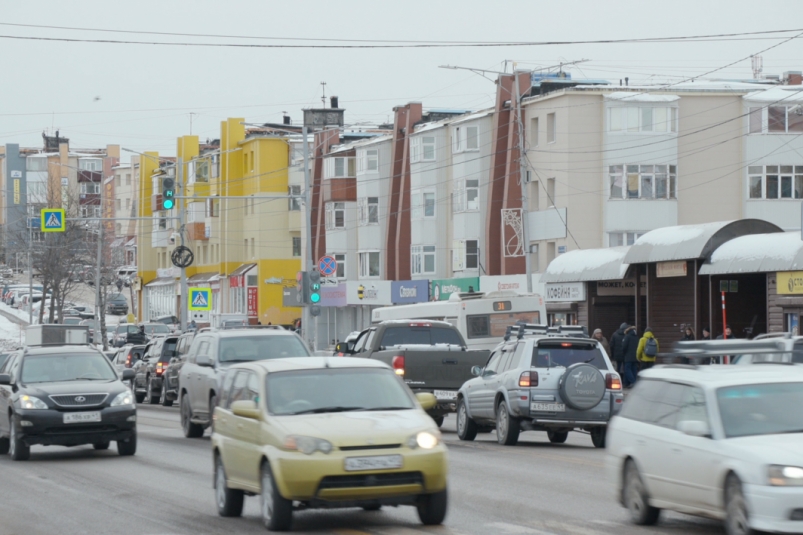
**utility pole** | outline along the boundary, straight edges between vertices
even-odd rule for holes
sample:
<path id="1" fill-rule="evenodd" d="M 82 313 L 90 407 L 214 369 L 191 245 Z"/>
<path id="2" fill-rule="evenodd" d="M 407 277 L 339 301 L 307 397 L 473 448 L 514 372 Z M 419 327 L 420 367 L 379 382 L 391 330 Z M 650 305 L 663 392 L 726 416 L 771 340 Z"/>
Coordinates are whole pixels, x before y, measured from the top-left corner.
<path id="1" fill-rule="evenodd" d="M 312 218 L 311 209 L 312 205 L 311 184 L 311 179 L 309 167 L 309 158 L 308 127 L 305 123 L 302 127 L 302 141 L 304 165 L 305 198 L 306 242 L 306 266 L 302 265 L 302 271 L 310 271 L 314 265 L 312 239 Z M 315 351 L 317 334 L 317 323 L 314 317 L 310 313 L 310 307 L 305 305 L 302 309 L 302 327 L 305 337 L 308 341 L 312 350 Z"/>
<path id="2" fill-rule="evenodd" d="M 98 218 L 97 251 L 95 280 L 96 298 L 95 306 L 97 314 L 102 342 L 104 351 L 108 349 L 108 345 L 106 333 L 105 314 L 101 292 L 102 247 L 103 237 L 103 222 L 101 218 Z M 102 212 L 104 199 L 104 190 L 101 180 L 100 197 L 100 207 Z M 94 338 L 93 342 L 96 346 L 98 341 Z"/>
<path id="3" fill-rule="evenodd" d="M 26 217 L 29 230 L 29 236 L 27 256 L 28 258 L 29 286 L 29 325 L 33 324 L 32 323 L 32 307 L 33 303 L 32 266 L 31 256 L 32 242 L 32 232 L 31 217 Z M 45 295 L 43 291 L 42 298 L 44 302 Z M 28 207 L 32 206 L 28 203 Z"/>
<path id="4" fill-rule="evenodd" d="M 178 209 L 179 231 L 182 247 L 184 244 L 185 220 L 184 207 L 187 204 L 183 197 L 184 190 L 183 179 L 183 158 L 177 158 L 176 163 L 176 181 L 177 187 L 182 193 L 182 198 L 177 199 L 176 209 Z M 180 328 L 183 333 L 187 327 L 187 321 L 188 305 L 187 301 L 188 297 L 188 287 L 185 267 L 181 267 L 180 284 Z"/>
<path id="5" fill-rule="evenodd" d="M 524 134 L 522 114 L 521 98 L 519 92 L 519 73 L 515 68 L 515 63 L 513 69 L 514 78 L 513 82 L 516 105 L 518 136 L 519 162 L 519 170 L 520 174 L 519 181 L 521 189 L 522 213 L 522 230 L 523 248 L 525 259 L 525 270 L 527 282 L 527 294 L 533 293 L 532 280 L 532 274 L 530 253 L 529 228 L 529 212 L 528 197 L 526 177 L 526 172 L 524 144 Z"/>

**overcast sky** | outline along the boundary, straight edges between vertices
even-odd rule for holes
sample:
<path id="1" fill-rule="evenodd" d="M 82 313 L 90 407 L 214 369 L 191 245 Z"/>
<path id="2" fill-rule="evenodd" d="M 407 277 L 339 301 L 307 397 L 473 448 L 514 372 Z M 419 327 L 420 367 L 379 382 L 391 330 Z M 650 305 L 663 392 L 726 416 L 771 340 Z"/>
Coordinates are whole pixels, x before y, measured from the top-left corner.
<path id="1" fill-rule="evenodd" d="M 0 142 L 39 148 L 42 131 L 59 129 L 75 149 L 117 144 L 136 150 L 156 150 L 166 155 L 175 154 L 176 137 L 191 132 L 202 139 L 219 137 L 219 122 L 227 117 L 245 117 L 248 122 L 279 122 L 284 110 L 300 123 L 302 108 L 320 105 L 321 81 L 326 81 L 326 95 L 338 94 L 349 124 L 390 120 L 393 106 L 421 100 L 425 108 L 481 109 L 493 103 L 494 84 L 468 71 L 439 69 L 442 64 L 503 71 L 506 59 L 518 62 L 519 68 L 540 68 L 582 59 L 590 60 L 569 69 L 573 77 L 618 80 L 628 75 L 632 83 L 667 83 L 702 74 L 758 52 L 794 34 L 729 41 L 489 47 L 374 49 L 314 49 L 206 47 L 112 44 L 9 39 L 4 36 L 60 37 L 78 39 L 213 43 L 312 44 L 306 41 L 239 39 L 235 36 L 336 39 L 498 42 L 571 41 L 684 36 L 803 28 L 803 3 L 798 0 L 674 0 L 670 2 L 626 0 L 558 2 L 487 0 L 322 1 L 224 0 L 58 0 L 1 1 L 2 22 L 116 30 L 228 35 L 224 38 L 97 32 L 0 25 L 3 71 L 0 104 Z M 795 39 L 763 54 L 765 75 L 803 69 L 803 40 Z M 709 78 L 751 78 L 750 59 L 713 74 Z"/>

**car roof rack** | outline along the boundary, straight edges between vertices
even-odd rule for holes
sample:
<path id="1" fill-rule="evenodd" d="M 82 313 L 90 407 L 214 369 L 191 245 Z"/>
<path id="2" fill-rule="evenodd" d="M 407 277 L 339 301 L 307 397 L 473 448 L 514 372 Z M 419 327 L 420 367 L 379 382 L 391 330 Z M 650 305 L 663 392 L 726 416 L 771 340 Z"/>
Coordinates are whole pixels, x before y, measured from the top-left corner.
<path id="1" fill-rule="evenodd" d="M 587 327 L 576 325 L 550 326 L 543 324 L 533 324 L 522 322 L 518 322 L 514 325 L 507 326 L 504 340 L 508 341 L 513 333 L 516 333 L 517 339 L 521 339 L 526 335 L 534 336 L 569 337 L 573 337 L 588 338 Z"/>
<path id="2" fill-rule="evenodd" d="M 234 325 L 226 326 L 228 325 L 223 325 L 220 330 L 237 330 L 241 329 L 258 330 L 262 329 L 281 330 L 285 330 L 282 326 L 278 325 Z"/>

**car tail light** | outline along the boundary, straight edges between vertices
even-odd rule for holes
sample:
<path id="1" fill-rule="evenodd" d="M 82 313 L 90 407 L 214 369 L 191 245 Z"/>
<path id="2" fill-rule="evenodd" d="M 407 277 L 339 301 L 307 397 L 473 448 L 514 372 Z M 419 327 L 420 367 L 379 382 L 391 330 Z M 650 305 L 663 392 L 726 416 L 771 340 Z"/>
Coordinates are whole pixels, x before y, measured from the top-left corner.
<path id="1" fill-rule="evenodd" d="M 606 376 L 606 388 L 610 390 L 622 390 L 622 385 L 620 377 L 617 374 L 609 373 Z"/>
<path id="2" fill-rule="evenodd" d="M 539 383 L 539 377 L 537 371 L 525 371 L 520 375 L 519 382 L 519 387 L 537 387 Z"/>
<path id="3" fill-rule="evenodd" d="M 392 367 L 397 375 L 403 376 L 405 372 L 405 356 L 394 356 L 391 361 Z"/>
<path id="4" fill-rule="evenodd" d="M 431 327 L 431 323 L 409 323 L 409 326 L 412 327 Z"/>

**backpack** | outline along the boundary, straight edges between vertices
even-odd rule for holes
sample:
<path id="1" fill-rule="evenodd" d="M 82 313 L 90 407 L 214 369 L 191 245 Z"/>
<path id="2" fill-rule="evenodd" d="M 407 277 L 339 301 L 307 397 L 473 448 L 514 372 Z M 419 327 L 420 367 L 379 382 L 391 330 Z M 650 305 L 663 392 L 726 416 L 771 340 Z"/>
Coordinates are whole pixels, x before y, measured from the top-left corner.
<path id="1" fill-rule="evenodd" d="M 646 342 L 644 350 L 644 354 L 649 357 L 656 357 L 658 350 L 658 346 L 657 342 L 655 338 L 648 338 Z"/>

